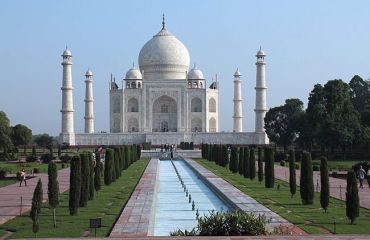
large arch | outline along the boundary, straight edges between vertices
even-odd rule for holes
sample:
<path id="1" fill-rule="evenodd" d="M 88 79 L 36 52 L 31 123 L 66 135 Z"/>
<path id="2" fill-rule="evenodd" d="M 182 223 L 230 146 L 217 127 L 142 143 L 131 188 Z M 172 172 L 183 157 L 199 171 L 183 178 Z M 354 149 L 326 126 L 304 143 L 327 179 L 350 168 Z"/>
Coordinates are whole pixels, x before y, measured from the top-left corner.
<path id="1" fill-rule="evenodd" d="M 210 98 L 209 101 L 209 112 L 216 112 L 216 102 L 214 98 Z"/>
<path id="2" fill-rule="evenodd" d="M 202 122 L 200 118 L 193 118 L 191 121 L 191 131 L 194 132 L 202 132 Z"/>
<path id="3" fill-rule="evenodd" d="M 212 117 L 212 118 L 209 119 L 209 132 L 216 132 L 217 130 L 217 124 L 216 119 Z"/>
<path id="4" fill-rule="evenodd" d="M 128 107 L 127 111 L 130 112 L 137 112 L 139 111 L 138 100 L 135 98 L 133 97 L 129 99 L 128 102 Z"/>
<path id="5" fill-rule="evenodd" d="M 128 132 L 137 132 L 139 131 L 139 127 L 138 120 L 135 118 L 133 117 L 129 119 L 128 122 Z"/>
<path id="6" fill-rule="evenodd" d="M 168 96 L 164 95 L 156 99 L 153 104 L 152 111 L 153 109 L 152 118 L 152 131 L 155 132 L 166 132 L 168 131 L 173 132 L 177 131 L 177 105 L 176 101 L 172 98 Z"/>
<path id="7" fill-rule="evenodd" d="M 191 102 L 191 112 L 202 112 L 202 103 L 201 99 L 200 99 L 197 97 L 196 97 L 192 99 Z"/>

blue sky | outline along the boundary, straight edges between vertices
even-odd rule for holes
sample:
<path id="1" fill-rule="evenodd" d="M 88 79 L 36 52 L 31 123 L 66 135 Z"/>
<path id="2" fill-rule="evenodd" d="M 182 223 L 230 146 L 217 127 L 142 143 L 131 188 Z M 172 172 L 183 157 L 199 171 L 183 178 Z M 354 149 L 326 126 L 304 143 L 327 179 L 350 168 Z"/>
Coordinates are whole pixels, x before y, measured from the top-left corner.
<path id="1" fill-rule="evenodd" d="M 59 1 L 55 0 L 39 1 L 1 0 L 0 5 L 0 109 L 6 112 L 12 124 L 22 123 L 32 128 L 35 134 L 46 132 L 53 135 L 59 134 L 60 130 L 61 87 L 62 77 L 61 54 L 67 44 L 73 55 L 73 73 L 75 120 L 75 132 L 83 132 L 84 120 L 84 74 L 89 67 L 94 72 L 95 126 L 96 131 L 109 131 L 108 81 L 112 72 L 118 79 L 122 79 L 125 73 L 137 59 L 140 49 L 161 27 L 161 14 L 166 13 L 167 28 L 186 45 L 190 53 L 191 65 L 196 63 L 209 81 L 217 72 L 220 82 L 221 131 L 232 131 L 233 73 L 238 66 L 242 74 L 242 93 L 244 101 L 244 131 L 254 131 L 255 77 L 255 56 L 260 44 L 267 54 L 267 62 L 268 108 L 280 105 L 288 98 L 299 98 L 306 103 L 308 95 L 314 84 L 340 78 L 348 82 L 353 75 L 357 74 L 367 79 L 370 77 L 370 1 L 333 1 L 300 1 L 276 0 L 255 1 L 237 0 L 219 1 L 215 0 L 161 1 Z"/>

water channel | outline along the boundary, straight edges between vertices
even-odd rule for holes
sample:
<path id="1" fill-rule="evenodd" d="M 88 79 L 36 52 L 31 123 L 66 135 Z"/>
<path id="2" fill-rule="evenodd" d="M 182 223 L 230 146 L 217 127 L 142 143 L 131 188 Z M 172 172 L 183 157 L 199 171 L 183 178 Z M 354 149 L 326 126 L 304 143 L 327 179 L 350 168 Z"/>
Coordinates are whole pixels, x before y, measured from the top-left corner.
<path id="1" fill-rule="evenodd" d="M 202 216 L 209 213 L 209 211 L 226 211 L 231 208 L 224 202 L 205 184 L 185 161 L 181 160 L 159 160 L 158 166 L 157 185 L 154 207 L 155 213 L 152 219 L 151 235 L 156 236 L 168 236 L 170 232 L 178 229 L 185 230 L 190 230 L 196 226 L 197 222 L 196 218 L 197 212 Z M 191 195 L 191 198 L 189 202 L 189 195 Z"/>

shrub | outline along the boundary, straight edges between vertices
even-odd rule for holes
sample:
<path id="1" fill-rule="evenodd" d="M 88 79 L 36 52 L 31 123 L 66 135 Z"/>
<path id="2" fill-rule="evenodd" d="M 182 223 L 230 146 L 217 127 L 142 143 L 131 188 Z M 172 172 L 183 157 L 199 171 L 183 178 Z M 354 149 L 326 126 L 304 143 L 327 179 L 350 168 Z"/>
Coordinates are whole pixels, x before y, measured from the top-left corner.
<path id="1" fill-rule="evenodd" d="M 186 150 L 189 150 L 190 149 L 190 145 L 189 142 L 185 142 L 184 144 L 184 148 L 182 149 Z"/>
<path id="2" fill-rule="evenodd" d="M 303 152 L 302 159 L 301 168 L 300 189 L 300 193 L 303 205 L 304 204 L 313 204 L 314 194 L 314 193 L 313 173 L 311 156 L 309 152 Z"/>
<path id="3" fill-rule="evenodd" d="M 7 171 L 5 169 L 1 168 L 0 169 L 0 179 L 5 179 L 7 174 Z"/>
<path id="4" fill-rule="evenodd" d="M 68 154 L 64 154 L 60 156 L 60 160 L 64 163 L 69 163 L 71 160 L 71 156 L 68 155 Z"/>
<path id="5" fill-rule="evenodd" d="M 272 149 L 271 148 L 267 148 L 266 147 L 264 156 L 265 158 L 265 187 L 268 188 L 273 188 L 274 186 L 274 153 Z"/>
<path id="6" fill-rule="evenodd" d="M 280 166 L 286 167 L 285 166 L 285 161 L 283 160 L 281 161 L 280 162 Z"/>
<path id="7" fill-rule="evenodd" d="M 192 142 L 190 142 L 189 147 L 190 150 L 194 150 L 194 143 Z"/>
<path id="8" fill-rule="evenodd" d="M 31 155 L 33 154 L 29 155 L 26 157 L 26 162 L 36 162 L 38 160 L 36 156 L 37 155 Z"/>
<path id="9" fill-rule="evenodd" d="M 275 155 L 274 157 L 274 161 L 277 162 L 285 161 L 286 160 L 286 156 L 285 152 L 276 151 L 274 155 Z"/>
<path id="10" fill-rule="evenodd" d="M 45 153 L 41 155 L 40 160 L 44 163 L 49 163 L 52 159 L 53 161 L 53 157 L 52 154 L 49 153 Z"/>
<path id="11" fill-rule="evenodd" d="M 350 170 L 347 175 L 347 179 L 346 198 L 346 214 L 347 218 L 351 221 L 351 224 L 353 224 L 356 218 L 359 217 L 359 199 L 357 182 L 355 172 L 352 170 Z"/>
<path id="12" fill-rule="evenodd" d="M 143 145 L 143 150 L 150 150 L 151 148 L 151 142 L 145 142 Z"/>
<path id="13" fill-rule="evenodd" d="M 322 207 L 325 211 L 326 213 L 329 203 L 330 192 L 329 181 L 329 177 L 328 166 L 326 157 L 321 157 L 320 174 L 321 185 L 320 194 L 320 203 Z"/>
<path id="14" fill-rule="evenodd" d="M 40 173 L 40 170 L 37 168 L 33 168 L 33 173 L 36 174 Z"/>
<path id="15" fill-rule="evenodd" d="M 320 171 L 320 166 L 316 165 L 313 165 L 312 169 L 313 167 L 313 171 Z"/>
<path id="16" fill-rule="evenodd" d="M 299 164 L 295 164 L 295 169 L 298 170 L 300 169 L 300 165 Z"/>

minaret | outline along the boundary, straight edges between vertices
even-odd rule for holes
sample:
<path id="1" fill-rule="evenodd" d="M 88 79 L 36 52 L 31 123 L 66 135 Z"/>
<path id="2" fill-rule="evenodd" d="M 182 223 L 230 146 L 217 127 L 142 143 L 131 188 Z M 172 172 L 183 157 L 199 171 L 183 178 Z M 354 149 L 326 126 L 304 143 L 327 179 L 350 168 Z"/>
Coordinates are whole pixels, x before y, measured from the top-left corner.
<path id="1" fill-rule="evenodd" d="M 241 132 L 243 131 L 242 118 L 242 106 L 241 87 L 241 82 L 240 77 L 241 75 L 238 68 L 234 74 L 234 100 L 233 98 L 234 104 L 234 113 L 233 118 L 234 122 L 233 129 L 234 132 Z"/>
<path id="2" fill-rule="evenodd" d="M 93 101 L 94 103 L 93 94 L 93 80 L 92 78 L 93 74 L 89 68 L 85 75 L 86 79 L 85 81 L 86 85 L 85 98 L 85 118 L 84 116 L 85 122 L 85 133 L 94 133 L 94 118 Z"/>
<path id="3" fill-rule="evenodd" d="M 257 65 L 256 78 L 256 86 L 255 88 L 256 92 L 256 96 L 255 117 L 255 132 L 258 133 L 265 133 L 264 124 L 264 118 L 267 110 L 266 105 L 266 90 L 265 69 L 266 64 L 264 60 L 265 56 L 266 56 L 264 52 L 261 47 L 256 56 L 257 58 L 256 67 Z"/>
<path id="4" fill-rule="evenodd" d="M 61 142 L 66 142 L 71 145 L 75 145 L 74 126 L 74 120 L 73 97 L 72 74 L 72 60 L 71 62 L 72 55 L 70 51 L 66 48 L 62 55 L 63 59 L 62 63 L 63 69 L 63 76 L 62 89 L 61 87 L 62 93 L 62 109 L 60 110 L 62 114 L 61 139 Z"/>

